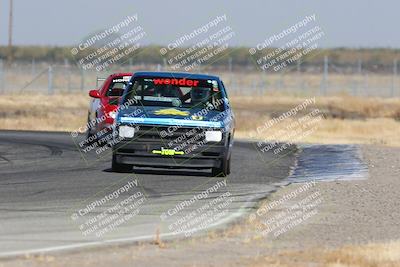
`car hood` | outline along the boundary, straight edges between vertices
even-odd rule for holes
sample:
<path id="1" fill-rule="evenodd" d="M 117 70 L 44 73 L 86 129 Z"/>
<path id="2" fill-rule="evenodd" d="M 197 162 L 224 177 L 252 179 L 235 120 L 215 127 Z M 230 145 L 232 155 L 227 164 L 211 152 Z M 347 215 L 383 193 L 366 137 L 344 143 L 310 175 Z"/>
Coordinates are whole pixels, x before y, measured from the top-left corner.
<path id="1" fill-rule="evenodd" d="M 118 117 L 119 122 L 124 123 L 132 123 L 158 125 L 171 125 L 192 126 L 215 127 L 219 128 L 224 127 L 224 121 L 227 115 L 226 112 L 222 112 L 197 108 L 187 109 L 188 108 L 165 107 L 156 107 L 152 106 L 144 107 L 131 107 L 133 106 L 119 112 Z"/>

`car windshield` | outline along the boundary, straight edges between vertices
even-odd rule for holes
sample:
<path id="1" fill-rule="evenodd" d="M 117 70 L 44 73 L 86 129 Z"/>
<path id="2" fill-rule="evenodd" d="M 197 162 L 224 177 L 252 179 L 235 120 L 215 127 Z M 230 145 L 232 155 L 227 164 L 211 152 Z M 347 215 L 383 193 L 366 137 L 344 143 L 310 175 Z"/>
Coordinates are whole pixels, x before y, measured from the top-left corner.
<path id="1" fill-rule="evenodd" d="M 210 110 L 222 111 L 224 108 L 222 94 L 217 80 L 192 79 L 180 78 L 167 78 L 149 77 L 141 78 L 135 78 L 128 90 L 125 102 L 130 101 L 133 105 L 148 106 L 177 107 L 186 108 L 206 108 Z"/>
<path id="2" fill-rule="evenodd" d="M 131 76 L 125 76 L 121 77 L 115 77 L 110 84 L 106 92 L 106 96 L 113 97 L 118 97 L 122 96 L 123 93 L 126 85 L 129 81 Z"/>

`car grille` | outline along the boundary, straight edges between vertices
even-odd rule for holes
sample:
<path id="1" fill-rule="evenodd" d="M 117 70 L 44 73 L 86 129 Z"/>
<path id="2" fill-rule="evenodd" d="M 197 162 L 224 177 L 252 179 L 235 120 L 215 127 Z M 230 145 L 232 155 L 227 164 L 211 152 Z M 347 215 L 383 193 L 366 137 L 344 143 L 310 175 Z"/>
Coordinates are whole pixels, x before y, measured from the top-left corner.
<path id="1" fill-rule="evenodd" d="M 198 142 L 204 141 L 205 137 L 205 129 L 197 127 L 186 127 L 164 126 L 159 126 L 139 125 L 139 130 L 135 134 L 134 140 L 144 142 L 166 142 L 181 143 L 190 140 Z"/>
<path id="2" fill-rule="evenodd" d="M 212 158 L 219 157 L 221 152 L 215 149 L 216 146 L 221 146 L 221 144 L 210 144 L 205 141 L 205 131 L 209 130 L 209 128 L 194 127 L 183 127 L 151 125 L 136 125 L 136 130 L 135 134 L 132 139 L 126 140 L 127 144 L 117 149 L 121 152 L 133 153 L 137 154 L 144 153 L 147 155 L 154 150 L 165 149 L 172 149 L 180 152 L 184 152 L 184 154 L 173 155 L 175 157 L 186 157 L 189 155 L 195 155 L 198 157 L 205 157 Z"/>

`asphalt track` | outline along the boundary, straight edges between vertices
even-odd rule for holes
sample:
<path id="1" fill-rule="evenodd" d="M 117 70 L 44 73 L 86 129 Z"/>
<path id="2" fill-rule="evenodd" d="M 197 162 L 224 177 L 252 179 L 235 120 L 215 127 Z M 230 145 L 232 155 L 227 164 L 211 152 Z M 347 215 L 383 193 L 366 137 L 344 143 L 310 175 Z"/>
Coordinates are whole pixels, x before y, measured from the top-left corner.
<path id="1" fill-rule="evenodd" d="M 235 141 L 232 159 L 232 173 L 226 179 L 213 177 L 206 171 L 150 169 L 135 169 L 130 173 L 115 173 L 110 170 L 110 149 L 105 151 L 99 157 L 94 151 L 82 154 L 77 145 L 84 137 L 73 138 L 67 133 L 45 132 L 0 131 L 0 257 L 31 253 L 69 249 L 120 242 L 128 242 L 153 239 L 158 231 L 162 239 L 184 237 L 184 233 L 175 231 L 177 225 L 195 213 L 197 217 L 204 216 L 214 219 L 192 229 L 199 229 L 194 234 L 200 234 L 213 228 L 223 227 L 241 217 L 256 206 L 258 201 L 276 189 L 277 185 L 287 177 L 295 161 L 295 147 L 276 155 L 271 152 L 261 153 L 256 149 L 256 144 L 243 141 Z M 130 218 L 100 236 L 86 230 L 93 226 L 93 218 L 115 206 L 138 192 L 143 197 L 143 202 L 136 202 Z M 137 185 L 86 214 L 81 213 L 87 205 L 101 199 L 131 182 L 137 181 Z M 215 207 L 204 209 L 213 201 L 224 195 L 230 197 L 214 203 L 224 204 L 220 210 L 213 214 L 206 214 L 207 210 Z M 179 208 L 180 203 L 191 200 L 206 190 L 215 186 L 219 187 L 202 199 L 197 198 L 184 208 Z"/>

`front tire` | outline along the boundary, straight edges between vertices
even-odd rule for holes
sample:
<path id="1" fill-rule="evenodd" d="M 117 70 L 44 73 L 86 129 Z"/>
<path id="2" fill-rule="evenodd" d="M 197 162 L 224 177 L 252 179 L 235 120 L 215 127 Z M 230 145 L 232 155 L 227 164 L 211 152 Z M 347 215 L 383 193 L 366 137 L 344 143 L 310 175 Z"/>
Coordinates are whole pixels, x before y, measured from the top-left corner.
<path id="1" fill-rule="evenodd" d="M 112 160 L 112 170 L 116 172 L 124 173 L 131 172 L 133 167 L 132 165 L 128 164 L 123 164 L 118 162 L 115 155 L 113 155 Z"/>
<path id="2" fill-rule="evenodd" d="M 231 157 L 227 158 L 229 159 L 225 159 L 221 162 L 221 166 L 217 168 L 212 168 L 212 175 L 216 177 L 225 177 L 230 174 L 231 166 Z"/>
<path id="3" fill-rule="evenodd" d="M 88 127 L 86 133 L 86 138 L 89 140 L 93 140 L 92 143 L 96 142 L 97 141 L 96 138 L 97 140 L 96 134 L 93 134 L 92 132 L 92 128 L 88 125 L 90 125 L 90 117 L 89 112 L 87 118 L 87 123 Z"/>

